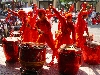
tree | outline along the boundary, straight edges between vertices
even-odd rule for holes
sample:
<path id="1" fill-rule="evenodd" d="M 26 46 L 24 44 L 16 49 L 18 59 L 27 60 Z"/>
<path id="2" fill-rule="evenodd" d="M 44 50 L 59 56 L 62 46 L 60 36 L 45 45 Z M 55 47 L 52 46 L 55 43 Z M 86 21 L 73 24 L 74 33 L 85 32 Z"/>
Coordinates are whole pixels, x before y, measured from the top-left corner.
<path id="1" fill-rule="evenodd" d="M 70 1 L 74 2 L 74 0 L 60 0 L 60 2 L 69 3 Z"/>
<path id="2" fill-rule="evenodd" d="M 59 0 L 60 6 L 61 8 L 62 6 L 66 9 L 67 9 L 66 6 L 69 7 L 69 4 L 67 3 L 72 2 L 73 4 L 74 0 Z M 63 6 L 62 4 L 63 2 Z"/>
<path id="3" fill-rule="evenodd" d="M 64 2 L 65 3 L 65 7 L 70 5 L 67 4 L 70 2 L 71 2 L 75 4 L 75 6 L 77 2 L 81 0 L 59 0 L 59 4 L 61 8 L 61 3 Z"/>

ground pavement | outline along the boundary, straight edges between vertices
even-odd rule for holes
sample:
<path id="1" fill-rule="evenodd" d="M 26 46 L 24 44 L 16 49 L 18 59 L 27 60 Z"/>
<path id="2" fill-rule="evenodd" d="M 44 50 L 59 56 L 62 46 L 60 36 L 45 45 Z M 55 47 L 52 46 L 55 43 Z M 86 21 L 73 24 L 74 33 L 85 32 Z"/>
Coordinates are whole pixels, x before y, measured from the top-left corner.
<path id="1" fill-rule="evenodd" d="M 89 25 L 88 28 L 90 33 L 94 35 L 94 41 L 96 41 L 100 42 L 100 25 Z"/>
<path id="2" fill-rule="evenodd" d="M 0 19 L 5 19 L 5 16 L 0 15 Z"/>

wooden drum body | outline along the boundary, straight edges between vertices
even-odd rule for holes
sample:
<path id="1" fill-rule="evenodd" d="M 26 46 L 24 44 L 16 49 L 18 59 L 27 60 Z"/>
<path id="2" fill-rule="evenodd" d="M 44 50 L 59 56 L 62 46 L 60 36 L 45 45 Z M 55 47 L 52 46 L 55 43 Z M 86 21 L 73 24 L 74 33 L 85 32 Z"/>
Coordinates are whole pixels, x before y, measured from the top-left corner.
<path id="1" fill-rule="evenodd" d="M 3 38 L 2 42 L 3 40 L 3 48 L 6 59 L 7 62 L 14 62 L 18 61 L 18 39 L 13 37 L 6 37 L 8 38 Z"/>
<path id="2" fill-rule="evenodd" d="M 45 62 L 46 58 L 46 46 L 42 44 L 38 44 L 30 42 L 25 42 L 20 45 L 19 56 L 19 61 L 21 65 L 24 70 L 32 70 L 37 71 L 42 68 Z"/>
<path id="3" fill-rule="evenodd" d="M 79 51 L 77 47 L 75 50 L 75 48 L 71 48 L 63 47 L 65 48 L 60 48 L 59 55 L 58 64 L 59 72 L 64 75 L 76 75 L 78 71 L 81 64 L 81 57 L 82 53 L 80 49 Z"/>
<path id="4" fill-rule="evenodd" d="M 83 51 L 83 56 L 84 62 L 89 63 L 87 64 L 95 65 L 100 64 L 100 43 L 92 41 L 93 42 L 87 41 L 86 46 L 85 44 L 85 49 Z"/>

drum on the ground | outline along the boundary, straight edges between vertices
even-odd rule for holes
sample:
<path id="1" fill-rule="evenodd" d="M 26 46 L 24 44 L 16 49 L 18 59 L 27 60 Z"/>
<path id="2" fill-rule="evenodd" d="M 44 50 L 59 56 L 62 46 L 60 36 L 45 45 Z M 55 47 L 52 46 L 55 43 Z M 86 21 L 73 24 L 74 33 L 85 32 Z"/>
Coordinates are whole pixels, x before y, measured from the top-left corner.
<path id="1" fill-rule="evenodd" d="M 27 42 L 23 42 L 20 44 L 19 55 L 19 61 L 21 65 L 21 69 L 23 73 L 23 69 L 25 71 L 37 71 L 42 68 L 45 62 L 46 58 L 46 45 L 39 43 Z"/>
<path id="2" fill-rule="evenodd" d="M 13 37 L 6 37 L 8 38 L 4 38 L 2 39 L 3 45 L 2 43 L 3 47 L 3 48 L 6 59 L 7 62 L 17 62 L 18 60 L 18 39 Z"/>
<path id="3" fill-rule="evenodd" d="M 73 46 L 69 46 L 65 45 L 66 46 L 62 45 L 59 50 L 58 53 L 59 58 L 58 59 L 58 64 L 59 72 L 64 75 L 76 75 L 78 71 L 81 64 L 81 58 L 82 54 L 81 49 L 76 47 L 75 49 Z"/>
<path id="4" fill-rule="evenodd" d="M 85 45 L 85 49 L 83 51 L 83 56 L 84 62 L 89 63 L 87 64 L 95 65 L 100 64 L 100 43 L 95 41 L 87 41 Z"/>

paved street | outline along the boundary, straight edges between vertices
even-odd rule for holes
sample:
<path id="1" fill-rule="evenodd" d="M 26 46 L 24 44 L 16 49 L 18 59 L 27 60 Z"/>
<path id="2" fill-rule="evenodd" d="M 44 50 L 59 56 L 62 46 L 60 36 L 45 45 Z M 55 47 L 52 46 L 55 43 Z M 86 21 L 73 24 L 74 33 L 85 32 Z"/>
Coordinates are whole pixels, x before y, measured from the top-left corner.
<path id="1" fill-rule="evenodd" d="M 20 70 L 19 69 L 20 65 L 19 62 L 17 62 L 13 64 L 6 64 L 5 61 L 6 60 L 4 54 L 3 49 L 4 48 L 0 47 L 0 75 L 20 75 Z M 50 48 L 48 48 L 47 51 L 46 58 L 49 58 L 45 60 L 47 61 L 46 62 L 41 70 L 40 70 L 38 75 L 60 75 L 58 69 L 58 65 L 56 59 L 55 60 L 55 65 L 51 66 L 52 67 L 47 67 L 47 63 L 49 63 L 51 59 L 52 52 Z M 100 65 L 89 65 L 85 63 L 83 63 L 79 69 L 78 74 L 76 75 L 100 75 Z M 100 35 L 100 25 L 90 25 L 92 26 L 88 26 L 89 30 L 89 32 L 93 34 L 94 36 L 94 41 L 99 41 L 100 43 L 100 38 L 99 40 L 100 36 L 99 33 Z M 54 34 L 55 31 L 53 31 L 57 29 L 57 23 L 54 23 L 54 25 L 52 29 Z"/>
<path id="2" fill-rule="evenodd" d="M 5 16 L 0 15 L 0 19 L 5 19 Z"/>
<path id="3" fill-rule="evenodd" d="M 90 33 L 94 35 L 94 41 L 96 41 L 100 42 L 100 25 L 89 25 L 88 28 Z"/>

